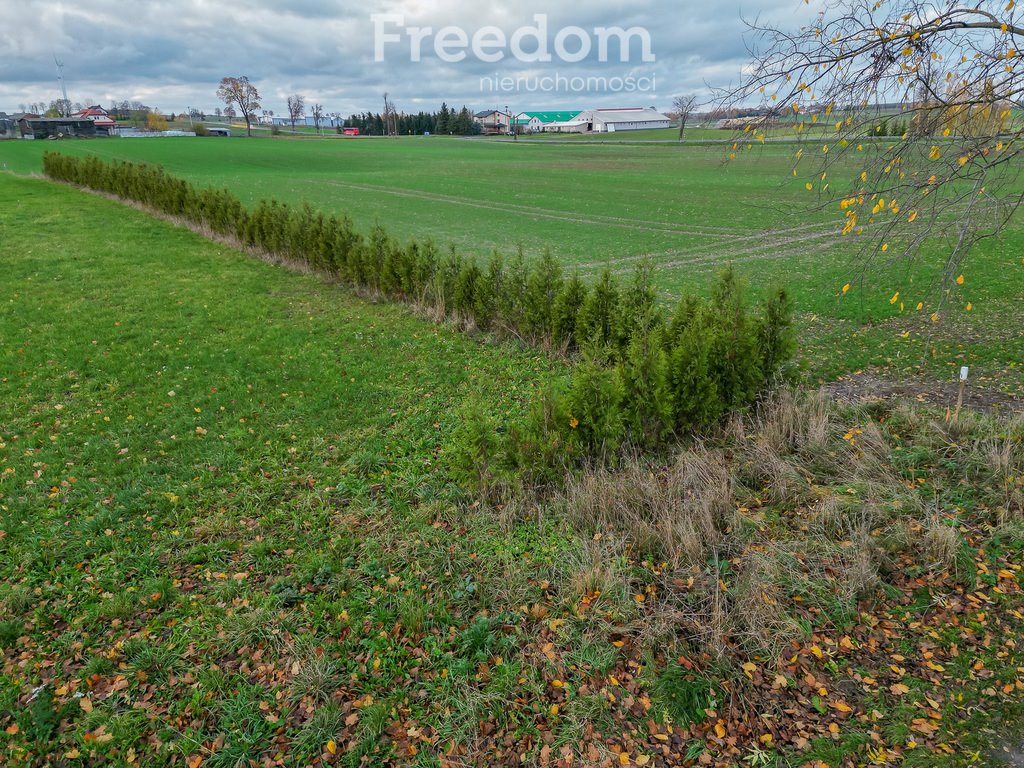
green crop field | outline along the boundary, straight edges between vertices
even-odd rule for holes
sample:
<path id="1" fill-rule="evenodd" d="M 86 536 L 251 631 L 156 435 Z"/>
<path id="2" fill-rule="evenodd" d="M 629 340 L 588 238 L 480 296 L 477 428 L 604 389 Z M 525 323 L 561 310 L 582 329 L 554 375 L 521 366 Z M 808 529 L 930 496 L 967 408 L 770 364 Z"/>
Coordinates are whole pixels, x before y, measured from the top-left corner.
<path id="1" fill-rule="evenodd" d="M 235 140 L 201 139 L 104 140 L 60 143 L 63 152 L 162 164 L 167 170 L 202 185 L 228 187 L 249 204 L 268 198 L 297 203 L 305 200 L 326 211 L 347 211 L 365 232 L 378 221 L 399 238 L 417 237 L 479 255 L 519 248 L 533 257 L 547 248 L 568 267 L 591 277 L 604 267 L 627 272 L 642 258 L 656 265 L 655 279 L 669 305 L 684 289 L 701 293 L 713 275 L 727 263 L 734 264 L 753 287 L 783 282 L 796 298 L 806 369 L 811 380 L 828 381 L 850 372 L 871 370 L 889 379 L 921 374 L 929 381 L 951 383 L 961 363 L 971 365 L 985 386 L 1020 395 L 1024 390 L 1019 361 L 1024 357 L 1024 337 L 1004 323 L 1024 297 L 1024 227 L 1015 221 L 999 238 L 984 242 L 969 258 L 964 286 L 946 302 L 945 321 L 937 326 L 927 320 L 939 297 L 934 281 L 944 240 L 932 243 L 917 266 L 900 265 L 863 272 L 861 243 L 838 236 L 839 212 L 813 211 L 814 195 L 789 174 L 795 147 L 788 143 L 767 146 L 728 164 L 721 145 L 557 143 L 415 137 L 407 138 Z M 42 153 L 54 143 L 8 142 L 0 146 L 0 167 L 19 173 L 39 172 Z M 845 297 L 839 289 L 849 281 L 854 287 Z M 901 303 L 889 303 L 898 290 Z"/>

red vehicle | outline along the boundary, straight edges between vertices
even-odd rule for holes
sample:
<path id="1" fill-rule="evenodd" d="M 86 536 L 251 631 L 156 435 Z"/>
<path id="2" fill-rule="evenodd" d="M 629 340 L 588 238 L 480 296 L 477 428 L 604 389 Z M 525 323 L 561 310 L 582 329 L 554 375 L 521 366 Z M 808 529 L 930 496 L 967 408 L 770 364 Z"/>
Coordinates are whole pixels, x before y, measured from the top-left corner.
<path id="1" fill-rule="evenodd" d="M 356 127 L 345 127 L 342 131 L 343 135 L 350 136 L 356 136 L 360 135 L 360 130 Z"/>

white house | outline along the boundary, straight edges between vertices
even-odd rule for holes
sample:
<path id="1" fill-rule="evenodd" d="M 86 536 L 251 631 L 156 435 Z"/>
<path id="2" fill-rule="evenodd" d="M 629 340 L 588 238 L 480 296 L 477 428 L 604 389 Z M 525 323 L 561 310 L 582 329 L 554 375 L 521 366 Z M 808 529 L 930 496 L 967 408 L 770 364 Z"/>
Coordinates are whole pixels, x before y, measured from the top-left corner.
<path id="1" fill-rule="evenodd" d="M 106 110 L 99 105 L 82 108 L 71 116 L 77 119 L 87 119 L 93 122 L 99 132 L 114 132 L 117 128 L 117 123 L 111 118 Z"/>

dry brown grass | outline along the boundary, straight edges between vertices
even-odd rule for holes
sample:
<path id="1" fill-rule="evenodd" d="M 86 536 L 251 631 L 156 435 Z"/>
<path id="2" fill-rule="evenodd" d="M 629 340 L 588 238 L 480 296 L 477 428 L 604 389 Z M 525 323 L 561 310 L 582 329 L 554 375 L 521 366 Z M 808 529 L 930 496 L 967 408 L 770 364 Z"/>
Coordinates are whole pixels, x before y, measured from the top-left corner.
<path id="1" fill-rule="evenodd" d="M 720 451 L 707 449 L 699 444 L 680 454 L 673 465 L 665 467 L 632 460 L 615 472 L 601 467 L 570 481 L 566 494 L 566 503 L 571 519 L 585 529 L 601 532 L 613 531 L 623 534 L 636 550 L 669 561 L 674 567 L 703 561 L 709 547 L 714 546 L 721 537 L 725 522 L 735 511 L 733 484 L 725 456 Z"/>
<path id="2" fill-rule="evenodd" d="M 806 393 L 785 388 L 777 391 L 764 401 L 758 411 L 756 422 L 756 428 L 763 441 L 780 454 L 797 453 L 815 454 L 826 450 L 836 430 L 832 420 L 833 410 L 831 402 L 826 392 L 821 390 Z"/>
<path id="3" fill-rule="evenodd" d="M 936 512 L 929 519 L 924 522 L 918 542 L 918 550 L 925 565 L 930 569 L 955 570 L 957 556 L 962 542 L 959 532 Z"/>
<path id="4" fill-rule="evenodd" d="M 857 434 L 849 443 L 849 452 L 853 476 L 860 480 L 868 480 L 882 483 L 890 487 L 898 483 L 893 472 L 892 461 L 892 451 L 888 440 L 877 422 L 868 419 L 858 426 Z"/>
<path id="5" fill-rule="evenodd" d="M 800 576 L 793 571 L 793 558 L 782 556 L 779 550 L 770 549 L 753 553 L 747 560 L 736 584 L 729 617 L 729 633 L 753 654 L 772 660 L 777 659 L 784 648 L 803 634 L 800 625 L 786 608 L 789 598 L 784 586 L 799 580 Z"/>
<path id="6" fill-rule="evenodd" d="M 955 571 L 964 542 L 949 512 L 935 501 L 943 483 L 973 482 L 982 498 L 999 504 L 999 521 L 1015 525 L 1022 516 L 1024 420 L 1011 424 L 968 413 L 957 424 L 931 420 L 910 405 L 899 405 L 877 421 L 867 409 L 833 404 L 823 392 L 799 393 L 783 390 L 772 395 L 748 418 L 731 417 L 716 433 L 679 451 L 673 461 L 628 460 L 616 470 L 595 469 L 571 480 L 564 500 L 571 523 L 619 542 L 630 559 L 657 563 L 653 596 L 638 611 L 631 599 L 638 585 L 628 585 L 629 568 L 609 568 L 609 551 L 598 546 L 574 565 L 569 593 L 612 588 L 630 603 L 636 635 L 660 648 L 681 640 L 719 658 L 740 647 L 750 656 L 773 661 L 800 639 L 810 610 L 815 624 L 840 626 L 856 617 L 861 601 L 872 597 L 908 554 L 930 569 Z M 908 482 L 906 442 L 912 443 L 911 468 L 932 474 L 940 463 L 947 476 L 937 485 Z M 644 584 L 652 587 L 648 569 Z"/>
<path id="7" fill-rule="evenodd" d="M 996 518 L 999 524 L 1021 518 L 1024 514 L 1024 449 L 1011 430 L 1007 435 L 984 441 L 980 448 L 987 469 L 992 472 L 995 481 L 1001 493 L 1000 505 L 997 510 Z"/>
<path id="8" fill-rule="evenodd" d="M 759 434 L 754 438 L 749 440 L 743 451 L 742 479 L 765 499 L 777 504 L 795 504 L 806 500 L 809 492 L 810 485 L 808 480 L 797 464 L 780 454 L 772 441 Z"/>
<path id="9" fill-rule="evenodd" d="M 602 604 L 628 604 L 630 590 L 625 555 L 626 545 L 623 539 L 600 535 L 581 540 L 579 548 L 559 566 L 564 576 L 563 582 L 567 585 L 564 596 L 570 605 L 575 606 L 589 596 L 591 603 L 600 600 Z"/>

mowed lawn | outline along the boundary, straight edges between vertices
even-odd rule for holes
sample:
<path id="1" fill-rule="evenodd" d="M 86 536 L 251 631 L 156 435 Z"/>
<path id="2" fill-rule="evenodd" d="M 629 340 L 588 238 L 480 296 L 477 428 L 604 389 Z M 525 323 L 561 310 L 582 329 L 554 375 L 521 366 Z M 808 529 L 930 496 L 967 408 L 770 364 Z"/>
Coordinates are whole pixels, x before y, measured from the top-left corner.
<path id="1" fill-rule="evenodd" d="M 941 236 L 927 246 L 920 261 L 862 270 L 865 242 L 839 236 L 840 211 L 814 211 L 817 196 L 791 175 L 795 144 L 771 144 L 725 163 L 726 146 L 670 143 L 521 142 L 408 136 L 401 139 L 225 139 L 102 140 L 79 142 L 8 142 L 0 147 L 0 166 L 22 173 L 39 172 L 44 149 L 154 163 L 199 184 L 229 188 L 249 204 L 268 198 L 349 213 L 363 232 L 379 222 L 400 239 L 421 238 L 484 257 L 496 249 L 507 254 L 520 247 L 531 257 L 549 249 L 569 270 L 577 269 L 590 278 L 607 266 L 625 276 L 644 258 L 656 266 L 655 279 L 669 308 L 685 290 L 701 293 L 724 264 L 733 263 L 755 291 L 774 282 L 786 285 L 795 298 L 807 378 L 824 382 L 865 369 L 890 380 L 922 375 L 928 381 L 952 383 L 961 364 L 970 365 L 984 386 L 1020 395 L 1024 390 L 1019 361 L 1024 357 L 1024 337 L 1014 309 L 1024 298 L 1024 230 L 1016 219 L 1000 237 L 981 243 L 964 267 L 965 283 L 948 296 L 941 296 L 935 282 L 948 242 Z M 941 302 L 942 323 L 928 321 Z"/>

